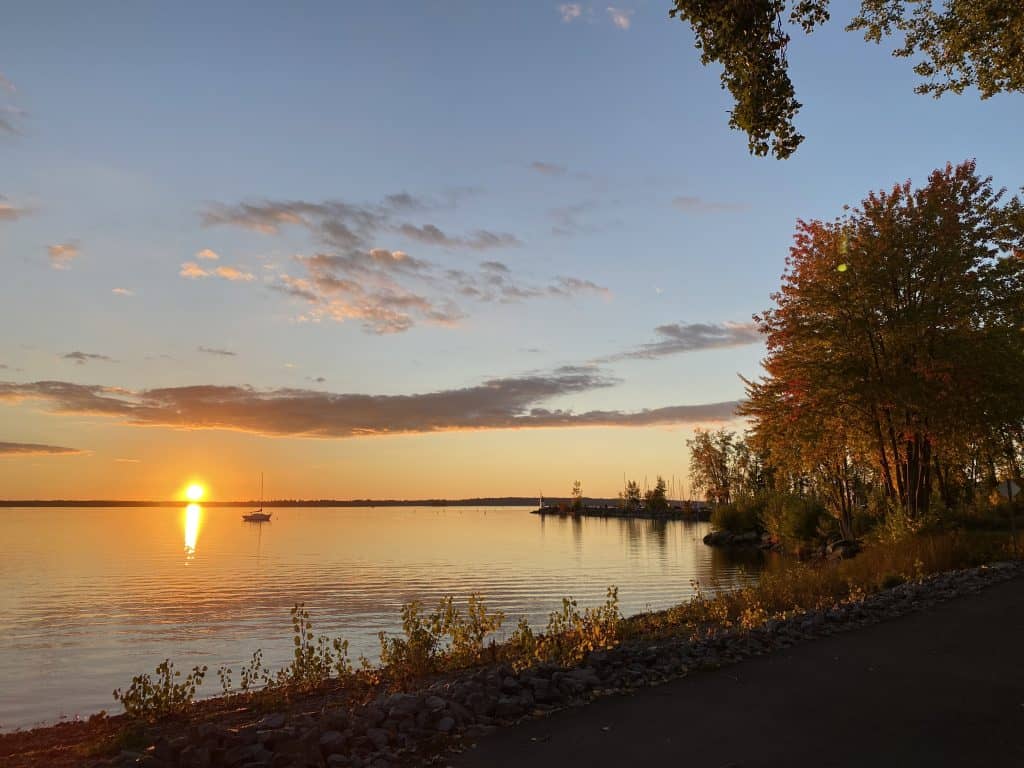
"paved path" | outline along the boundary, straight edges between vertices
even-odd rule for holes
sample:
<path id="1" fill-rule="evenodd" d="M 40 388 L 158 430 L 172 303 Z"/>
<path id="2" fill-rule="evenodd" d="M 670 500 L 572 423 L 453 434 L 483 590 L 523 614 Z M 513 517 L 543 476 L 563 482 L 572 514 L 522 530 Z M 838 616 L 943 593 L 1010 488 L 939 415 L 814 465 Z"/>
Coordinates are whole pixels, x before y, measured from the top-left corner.
<path id="1" fill-rule="evenodd" d="M 628 695 L 605 698 L 583 707 L 496 731 L 450 763 L 459 768 L 547 768 L 665 766 L 692 768 L 750 768 L 754 766 L 1011 766 L 1024 767 L 1024 579 L 1015 579 L 916 614 L 823 639 Z"/>

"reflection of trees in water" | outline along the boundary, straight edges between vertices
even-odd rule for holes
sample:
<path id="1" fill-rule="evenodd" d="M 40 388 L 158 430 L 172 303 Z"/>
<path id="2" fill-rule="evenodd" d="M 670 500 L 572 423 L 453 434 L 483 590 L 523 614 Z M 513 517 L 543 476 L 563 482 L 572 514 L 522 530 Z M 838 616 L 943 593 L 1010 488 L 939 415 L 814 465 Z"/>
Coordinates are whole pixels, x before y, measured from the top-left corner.
<path id="1" fill-rule="evenodd" d="M 750 575 L 755 575 L 765 570 L 767 564 L 775 559 L 771 554 L 755 548 L 732 548 L 710 547 L 711 552 L 710 565 L 710 573 L 712 580 L 719 581 L 724 585 L 736 579 L 740 571 Z"/>
<path id="2" fill-rule="evenodd" d="M 661 519 L 647 520 L 647 531 L 649 538 L 653 540 L 658 549 L 660 557 L 664 559 L 667 553 L 667 545 L 668 521 Z"/>
<path id="3" fill-rule="evenodd" d="M 579 516 L 575 516 L 571 518 L 571 524 L 574 548 L 577 554 L 582 553 L 583 541 L 583 518 Z"/>

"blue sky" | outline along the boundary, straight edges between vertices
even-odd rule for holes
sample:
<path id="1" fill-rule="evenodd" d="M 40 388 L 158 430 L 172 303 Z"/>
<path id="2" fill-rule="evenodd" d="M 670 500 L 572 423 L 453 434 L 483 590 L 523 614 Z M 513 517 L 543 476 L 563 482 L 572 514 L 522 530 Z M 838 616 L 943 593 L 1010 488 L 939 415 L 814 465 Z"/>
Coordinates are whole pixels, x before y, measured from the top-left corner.
<path id="1" fill-rule="evenodd" d="M 788 162 L 749 157 L 744 135 L 727 129 L 728 94 L 719 89 L 717 69 L 700 67 L 689 27 L 667 17 L 667 3 L 581 4 L 578 16 L 553 3 L 177 4 L 34 3 L 6 9 L 0 35 L 0 105 L 15 131 L 0 131 L 0 202 L 23 213 L 1 220 L 0 380 L 20 385 L 42 380 L 124 388 L 132 394 L 159 388 L 211 385 L 381 396 L 449 392 L 501 378 L 551 378 L 566 366 L 598 365 L 600 384 L 564 388 L 518 408 L 620 413 L 731 401 L 743 395 L 737 374 L 756 375 L 763 347 L 724 323 L 747 324 L 777 286 L 796 218 L 830 218 L 871 191 L 970 157 L 999 184 L 1018 189 L 1024 182 L 1019 136 L 1024 100 L 1011 94 L 982 102 L 973 93 L 936 100 L 914 95 L 911 65 L 843 30 L 844 17 L 789 47 L 805 142 Z M 456 433 L 380 438 L 326 435 L 314 440 L 252 424 L 209 422 L 186 424 L 219 428 L 181 433 L 163 418 L 147 424 L 145 444 L 165 442 L 175 472 L 211 472 L 185 466 L 197 450 L 236 450 L 257 465 L 273 455 L 288 493 L 305 496 L 316 459 L 365 467 L 416 461 L 445 452 L 463 462 L 395 490 L 350 478 L 315 481 L 327 495 L 452 495 L 526 491 L 542 480 L 554 487 L 582 475 L 595 493 L 615 493 L 623 472 L 684 473 L 684 441 L 697 418 L 646 425 L 499 431 L 442 423 Z M 27 396 L 4 404 L 3 441 L 73 447 L 83 453 L 49 456 L 26 452 L 0 460 L 0 479 L 15 495 L 48 495 L 58 466 L 66 495 L 99 491 L 118 458 L 136 459 L 124 493 L 162 493 L 169 480 L 154 454 L 140 455 L 138 427 L 78 406 L 54 416 L 52 399 Z M 339 221 L 338 207 L 266 224 L 293 203 L 344 206 L 378 217 L 353 243 L 326 242 L 324 225 Z M 613 359 L 667 338 L 663 325 L 692 340 L 698 323 L 719 329 L 718 348 Z M 427 299 L 387 333 L 351 315 L 354 296 L 379 311 L 379 291 L 389 292 L 388 309 Z M 391 253 L 389 263 L 316 270 L 309 258 L 371 252 Z M 297 280 L 316 283 L 316 303 L 283 290 Z M 200 268 L 253 279 L 180 276 L 188 262 Z M 516 456 L 514 476 L 474 457 Z M 238 218 L 243 204 L 265 206 L 260 220 Z M 359 283 L 328 295 L 326 278 Z M 414 203 L 399 209 L 386 201 L 401 192 Z M 495 261 L 509 291 L 494 290 Z M 600 462 L 588 457 L 593 440 L 604 446 Z M 110 358 L 69 359 L 73 351 Z M 224 481 L 224 496 L 242 492 Z"/>

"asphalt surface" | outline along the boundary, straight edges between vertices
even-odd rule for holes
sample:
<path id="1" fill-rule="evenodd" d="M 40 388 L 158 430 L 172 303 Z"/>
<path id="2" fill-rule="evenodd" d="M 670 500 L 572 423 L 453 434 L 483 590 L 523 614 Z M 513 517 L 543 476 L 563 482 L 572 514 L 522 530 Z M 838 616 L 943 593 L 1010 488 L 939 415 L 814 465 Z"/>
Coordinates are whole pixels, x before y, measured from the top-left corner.
<path id="1" fill-rule="evenodd" d="M 1024 579 L 1018 578 L 918 613 L 811 642 L 627 695 L 603 698 L 585 706 L 495 731 L 479 740 L 476 747 L 447 761 L 458 768 L 500 768 L 511 766 L 537 768 L 671 766 L 690 768 L 749 768 L 755 766 L 1024 766 Z"/>

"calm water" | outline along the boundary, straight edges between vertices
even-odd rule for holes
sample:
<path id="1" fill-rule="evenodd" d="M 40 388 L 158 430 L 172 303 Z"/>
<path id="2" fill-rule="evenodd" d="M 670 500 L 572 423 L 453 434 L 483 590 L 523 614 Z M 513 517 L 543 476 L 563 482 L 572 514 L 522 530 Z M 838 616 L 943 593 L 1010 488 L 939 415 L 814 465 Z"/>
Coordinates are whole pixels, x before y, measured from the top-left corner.
<path id="1" fill-rule="evenodd" d="M 618 585 L 623 614 L 667 606 L 688 598 L 693 580 L 733 587 L 760 567 L 756 559 L 740 561 L 700 543 L 707 524 L 599 519 L 539 518 L 523 508 L 278 509 L 269 525 L 244 524 L 239 509 L 193 506 L 189 509 L 2 509 L 0 517 L 0 730 L 117 709 L 110 692 L 169 656 L 181 668 L 209 664 L 208 693 L 219 689 L 214 670 L 221 662 L 235 667 L 260 647 L 272 669 L 286 664 L 291 652 L 289 608 L 305 600 L 317 631 L 350 638 L 352 655 L 376 656 L 378 630 L 398 630 L 400 604 L 417 598 L 429 603 L 446 594 L 463 597 L 474 591 L 485 593 L 489 605 L 506 611 L 509 631 L 521 614 L 542 625 L 564 595 L 575 596 L 582 607 L 602 603 L 607 585 Z"/>

